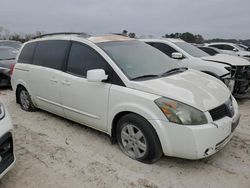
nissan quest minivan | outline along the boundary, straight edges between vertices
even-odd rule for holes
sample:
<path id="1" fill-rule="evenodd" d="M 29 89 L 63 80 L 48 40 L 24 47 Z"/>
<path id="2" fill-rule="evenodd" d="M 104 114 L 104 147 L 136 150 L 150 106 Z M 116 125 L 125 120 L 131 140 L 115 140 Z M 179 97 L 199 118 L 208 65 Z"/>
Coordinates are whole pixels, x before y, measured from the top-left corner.
<path id="1" fill-rule="evenodd" d="M 43 36 L 24 44 L 17 58 L 17 63 L 14 68 L 12 78 L 12 87 L 16 94 L 16 100 L 24 111 L 33 111 L 37 108 L 50 112 L 109 134 L 113 142 L 117 141 L 122 151 L 128 156 L 141 162 L 150 163 L 158 159 L 163 155 L 191 159 L 199 159 L 212 155 L 222 148 L 232 137 L 235 129 L 239 122 L 240 117 L 237 103 L 226 86 L 219 80 L 206 74 L 193 70 L 177 67 L 175 62 L 160 51 L 140 41 L 121 36 L 109 35 L 91 37 L 79 34 L 69 35 L 60 35 Z"/>

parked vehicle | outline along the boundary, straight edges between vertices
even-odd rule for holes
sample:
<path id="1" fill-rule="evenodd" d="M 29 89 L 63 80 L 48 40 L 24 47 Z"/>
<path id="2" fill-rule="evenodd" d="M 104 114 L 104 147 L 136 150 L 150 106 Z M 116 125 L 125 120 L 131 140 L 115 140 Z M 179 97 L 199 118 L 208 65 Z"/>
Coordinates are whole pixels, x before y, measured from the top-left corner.
<path id="1" fill-rule="evenodd" d="M 250 47 L 246 45 L 242 44 L 236 44 L 239 46 L 243 48 L 247 51 L 250 51 Z"/>
<path id="2" fill-rule="evenodd" d="M 0 46 L 0 86 L 10 86 L 10 77 L 12 66 L 14 66 L 15 62 L 15 59 L 17 55 L 18 51 L 13 48 L 10 47 Z"/>
<path id="3" fill-rule="evenodd" d="M 197 46 L 198 48 L 210 55 L 213 56 L 217 54 L 222 54 L 222 52 L 218 49 L 213 47 L 201 46 Z"/>
<path id="4" fill-rule="evenodd" d="M 229 56 L 225 54 L 218 54 L 215 56 L 211 56 L 203 51 L 192 45 L 180 39 L 145 39 L 141 40 L 152 46 L 158 49 L 174 59 L 178 59 L 177 64 L 182 67 L 186 67 L 198 70 L 213 76 L 220 79 L 227 85 L 229 89 L 236 97 L 241 98 L 249 97 L 247 92 L 249 87 L 250 79 L 250 63 L 245 59 L 232 56 Z"/>
<path id="5" fill-rule="evenodd" d="M 17 50 L 19 50 L 21 48 L 22 44 L 21 42 L 12 40 L 0 40 L 0 46 L 5 46 L 13 48 Z"/>
<path id="6" fill-rule="evenodd" d="M 0 101 L 0 178 L 2 178 L 13 166 L 15 162 L 14 150 L 13 149 L 13 144 L 12 129 L 13 129 L 10 117 L 7 111 L 2 103 Z"/>
<path id="7" fill-rule="evenodd" d="M 219 43 L 213 43 L 207 44 L 207 46 L 216 48 L 227 54 L 231 55 L 238 56 L 242 57 L 248 60 L 250 60 L 250 52 L 246 50 L 242 47 L 236 44 L 232 43 L 221 42 Z"/>
<path id="8" fill-rule="evenodd" d="M 164 155 L 190 159 L 198 159 L 210 156 L 222 148 L 232 137 L 240 118 L 236 101 L 227 88 L 220 80 L 198 71 L 175 67 L 175 62 L 158 50 L 140 41 L 121 36 L 113 35 L 90 37 L 84 37 L 80 35 L 69 35 L 61 35 L 47 36 L 25 43 L 18 56 L 12 77 L 12 86 L 18 102 L 23 110 L 32 111 L 39 108 L 88 126 L 110 135 L 112 141 L 117 141 L 122 151 L 131 158 L 147 163 L 155 161 Z"/>

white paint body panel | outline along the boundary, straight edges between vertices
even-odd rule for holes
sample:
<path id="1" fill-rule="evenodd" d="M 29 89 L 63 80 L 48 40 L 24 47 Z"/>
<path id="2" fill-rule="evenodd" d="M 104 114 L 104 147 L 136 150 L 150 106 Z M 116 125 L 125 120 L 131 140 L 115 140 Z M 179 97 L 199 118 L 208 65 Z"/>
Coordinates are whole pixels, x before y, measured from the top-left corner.
<path id="1" fill-rule="evenodd" d="M 247 60 L 243 58 L 230 55 L 224 54 L 217 54 L 214 56 L 210 56 L 202 58 L 203 60 L 219 62 L 228 64 L 234 66 L 250 66 L 250 62 Z"/>
<path id="2" fill-rule="evenodd" d="M 233 121 L 229 118 L 224 118 L 226 128 L 221 130 L 217 129 L 210 121 L 207 125 L 189 126 L 183 126 L 170 123 L 154 101 L 160 97 L 164 96 L 190 105 L 201 110 L 208 115 L 207 111 L 224 103 L 228 100 L 230 93 L 226 87 L 221 81 L 210 76 L 197 71 L 191 70 L 179 74 L 175 74 L 164 78 L 145 81 L 130 81 L 122 72 L 107 54 L 103 51 L 94 43 L 95 39 L 90 40 L 74 36 L 75 37 L 62 37 L 61 39 L 78 41 L 90 46 L 98 52 L 109 64 L 120 77 L 126 87 L 102 82 L 88 82 L 86 78 L 79 77 L 60 71 L 53 71 L 37 67 L 35 74 L 31 72 L 34 68 L 30 65 L 16 64 L 12 78 L 12 87 L 15 92 L 19 83 L 28 90 L 36 106 L 80 123 L 94 128 L 111 135 L 112 131 L 112 124 L 115 116 L 121 112 L 130 112 L 138 114 L 148 120 L 156 131 L 160 140 L 165 155 L 176 156 L 184 158 L 202 158 L 203 156 L 196 154 L 204 152 L 203 148 L 228 134 L 229 124 Z M 183 144 L 183 140 L 176 141 L 180 134 L 185 141 L 190 146 L 182 152 L 180 152 L 186 144 Z M 37 96 L 41 96 L 45 99 L 50 101 L 50 104 L 42 103 Z M 54 77 L 59 81 L 54 83 L 49 83 L 49 80 Z M 215 133 L 221 135 L 215 139 Z M 36 74 L 37 79 L 31 81 Z M 214 131 L 208 131 L 209 126 Z M 206 136 L 203 140 L 204 133 Z"/>

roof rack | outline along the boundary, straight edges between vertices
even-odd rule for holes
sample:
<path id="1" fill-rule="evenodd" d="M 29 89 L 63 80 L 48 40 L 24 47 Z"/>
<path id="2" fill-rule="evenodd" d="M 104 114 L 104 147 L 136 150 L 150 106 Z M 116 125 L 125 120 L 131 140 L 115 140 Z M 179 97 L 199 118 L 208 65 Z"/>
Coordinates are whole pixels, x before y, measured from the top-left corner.
<path id="1" fill-rule="evenodd" d="M 92 36 L 88 34 L 83 32 L 80 33 L 76 32 L 59 32 L 55 33 L 51 33 L 40 35 L 32 38 L 34 39 L 41 38 L 49 36 L 62 35 L 77 35 L 82 36 L 86 38 Z"/>

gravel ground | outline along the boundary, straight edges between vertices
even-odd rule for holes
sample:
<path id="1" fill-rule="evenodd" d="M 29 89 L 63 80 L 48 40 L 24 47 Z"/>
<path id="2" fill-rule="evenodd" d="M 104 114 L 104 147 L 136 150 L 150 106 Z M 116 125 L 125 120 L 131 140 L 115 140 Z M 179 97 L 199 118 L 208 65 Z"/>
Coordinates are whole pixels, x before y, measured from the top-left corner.
<path id="1" fill-rule="evenodd" d="M 233 138 L 225 148 L 213 156 L 206 159 L 195 161 L 166 157 L 162 157 L 158 162 L 150 165 L 145 164 L 132 160 L 124 155 L 119 149 L 117 145 L 112 145 L 107 135 L 48 113 L 43 111 L 39 111 L 31 113 L 22 111 L 15 101 L 14 93 L 9 90 L 0 90 L 0 100 L 6 104 L 13 120 L 15 137 L 15 149 L 17 160 L 16 164 L 13 169 L 0 180 L 0 188 L 55 188 L 102 187 L 113 188 L 122 187 L 193 187 L 217 187 L 250 188 L 250 100 L 239 101 L 242 118 L 240 123 Z"/>

